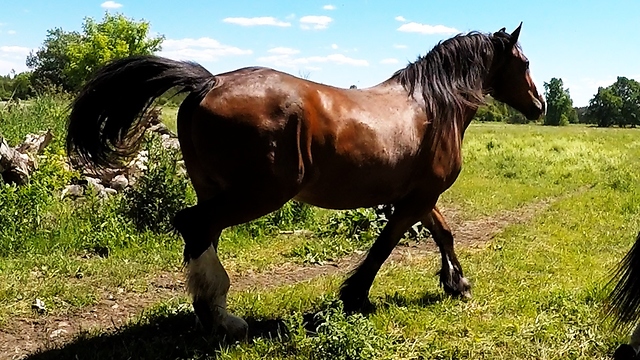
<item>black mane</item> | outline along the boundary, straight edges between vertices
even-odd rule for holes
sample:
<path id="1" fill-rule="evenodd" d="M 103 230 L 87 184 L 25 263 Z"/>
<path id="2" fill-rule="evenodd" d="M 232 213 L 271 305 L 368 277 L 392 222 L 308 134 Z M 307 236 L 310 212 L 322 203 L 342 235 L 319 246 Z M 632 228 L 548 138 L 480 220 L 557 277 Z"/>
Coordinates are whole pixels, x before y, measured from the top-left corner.
<path id="1" fill-rule="evenodd" d="M 457 132 L 453 126 L 459 126 L 469 108 L 475 110 L 484 103 L 483 82 L 489 71 L 496 53 L 507 49 L 510 45 L 510 34 L 503 32 L 498 32 L 492 35 L 475 32 L 461 34 L 439 43 L 429 52 L 395 73 L 392 77 L 401 83 L 412 97 L 419 91 L 424 101 L 426 114 L 432 125 L 430 133 L 433 147 L 444 136 L 454 136 Z"/>

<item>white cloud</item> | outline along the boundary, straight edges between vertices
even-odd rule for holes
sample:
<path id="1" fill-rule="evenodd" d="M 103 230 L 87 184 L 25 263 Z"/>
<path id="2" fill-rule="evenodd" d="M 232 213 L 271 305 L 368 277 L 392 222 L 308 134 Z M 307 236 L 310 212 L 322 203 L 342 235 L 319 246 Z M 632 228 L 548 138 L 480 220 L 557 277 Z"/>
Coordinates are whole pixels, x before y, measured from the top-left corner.
<path id="1" fill-rule="evenodd" d="M 117 9 L 123 7 L 123 5 L 114 1 L 108 0 L 110 1 L 106 1 L 101 4 L 101 7 L 107 9 Z"/>
<path id="2" fill-rule="evenodd" d="M 14 30 L 9 30 L 8 32 L 7 30 L 7 34 L 11 35 L 15 35 L 17 32 Z"/>
<path id="3" fill-rule="evenodd" d="M 325 10 L 334 10 L 337 8 L 333 5 L 329 4 L 328 5 L 324 5 L 323 8 Z"/>
<path id="4" fill-rule="evenodd" d="M 299 50 L 285 47 L 278 47 L 270 49 L 267 51 L 270 53 L 281 55 L 294 55 L 300 53 L 300 51 Z"/>
<path id="5" fill-rule="evenodd" d="M 311 67 L 315 64 L 324 63 L 331 63 L 340 65 L 363 66 L 368 66 L 369 64 L 367 60 L 351 58 L 341 54 L 331 54 L 326 56 L 316 56 L 296 58 L 289 55 L 276 55 L 261 57 L 256 60 L 263 64 L 287 68 L 295 68 L 303 65 L 307 68 Z"/>
<path id="6" fill-rule="evenodd" d="M 396 15 L 395 20 L 402 22 L 406 22 L 407 21 L 406 18 L 405 18 L 402 16 L 397 16 Z"/>
<path id="7" fill-rule="evenodd" d="M 0 56 L 27 56 L 31 50 L 30 48 L 18 46 L 0 46 Z"/>
<path id="8" fill-rule="evenodd" d="M 403 44 L 394 44 L 393 47 L 397 49 L 404 49 L 408 48 L 408 46 Z"/>
<path id="9" fill-rule="evenodd" d="M 303 29 L 323 29 L 327 28 L 329 24 L 334 20 L 327 16 L 303 16 L 300 20 L 302 30 Z"/>
<path id="10" fill-rule="evenodd" d="M 406 23 L 400 26 L 397 30 L 403 32 L 412 32 L 431 35 L 434 34 L 449 34 L 460 33 L 457 29 L 449 27 L 442 25 L 431 25 L 418 23 L 414 22 L 409 22 L 411 23 Z"/>
<path id="11" fill-rule="evenodd" d="M 382 64 L 395 64 L 399 63 L 398 59 L 392 58 L 385 58 L 387 59 L 383 59 L 379 62 Z"/>
<path id="12" fill-rule="evenodd" d="M 183 39 L 168 39 L 163 42 L 161 54 L 159 55 L 178 60 L 190 60 L 202 62 L 209 61 L 215 61 L 224 56 L 230 56 L 249 55 L 253 53 L 251 49 L 241 49 L 233 46 L 222 44 L 216 40 L 207 37 L 196 39 L 187 38 Z"/>
<path id="13" fill-rule="evenodd" d="M 28 70 L 25 63 L 26 57 L 32 49 L 26 47 L 16 46 L 0 46 L 0 75 L 4 75 L 9 74 L 10 70 L 15 70 L 17 73 Z"/>
<path id="14" fill-rule="evenodd" d="M 335 50 L 336 49 L 338 49 L 338 45 L 337 44 L 333 44 L 332 43 L 331 48 Z"/>
<path id="15" fill-rule="evenodd" d="M 223 22 L 244 26 L 258 26 L 263 25 L 270 26 L 287 27 L 291 26 L 291 23 L 282 21 L 272 17 L 254 17 L 250 18 L 242 17 L 231 17 L 223 19 Z"/>

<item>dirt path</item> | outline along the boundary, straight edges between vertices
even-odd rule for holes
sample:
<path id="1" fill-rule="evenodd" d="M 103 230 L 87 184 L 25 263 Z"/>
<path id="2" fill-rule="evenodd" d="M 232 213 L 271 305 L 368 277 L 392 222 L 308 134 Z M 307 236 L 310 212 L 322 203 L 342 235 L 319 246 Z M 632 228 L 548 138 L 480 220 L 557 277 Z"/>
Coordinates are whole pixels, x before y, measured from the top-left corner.
<path id="1" fill-rule="evenodd" d="M 102 299 L 98 304 L 67 315 L 46 315 L 37 317 L 20 318 L 10 321 L 0 332 L 0 359 L 22 359 L 39 349 L 52 348 L 67 343 L 80 333 L 91 329 L 114 330 L 124 325 L 133 317 L 140 314 L 146 308 L 156 303 L 184 296 L 184 285 L 182 273 L 162 273 L 153 282 L 146 293 L 110 292 L 104 289 Z M 489 217 L 485 217 L 471 221 L 462 221 L 455 209 L 446 207 L 441 209 L 454 233 L 457 247 L 463 246 L 480 247 L 509 225 L 527 222 L 547 209 L 553 203 L 576 193 L 573 193 L 559 197 L 540 200 L 511 211 L 504 211 Z M 353 269 L 365 254 L 358 252 L 332 262 L 316 265 L 304 265 L 289 263 L 279 265 L 265 272 L 257 273 L 230 274 L 232 283 L 231 293 L 253 288 L 262 289 L 283 286 L 308 281 L 317 277 L 327 275 L 344 274 Z M 431 240 L 397 247 L 386 263 L 399 263 L 436 253 L 437 249 Z"/>

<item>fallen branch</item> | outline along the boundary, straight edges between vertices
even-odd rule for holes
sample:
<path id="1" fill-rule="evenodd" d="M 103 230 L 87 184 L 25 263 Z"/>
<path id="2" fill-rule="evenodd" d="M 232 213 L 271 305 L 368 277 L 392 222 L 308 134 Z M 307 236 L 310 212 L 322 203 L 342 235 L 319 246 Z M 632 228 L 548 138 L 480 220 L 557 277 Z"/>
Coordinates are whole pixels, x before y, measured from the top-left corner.
<path id="1" fill-rule="evenodd" d="M 37 155 L 43 151 L 45 147 L 49 145 L 53 138 L 51 131 L 47 131 L 36 134 L 29 134 L 23 143 L 14 148 L 10 147 L 4 138 L 0 136 L 0 174 L 5 183 L 14 183 L 20 185 L 26 184 L 29 180 L 30 175 L 37 167 Z"/>

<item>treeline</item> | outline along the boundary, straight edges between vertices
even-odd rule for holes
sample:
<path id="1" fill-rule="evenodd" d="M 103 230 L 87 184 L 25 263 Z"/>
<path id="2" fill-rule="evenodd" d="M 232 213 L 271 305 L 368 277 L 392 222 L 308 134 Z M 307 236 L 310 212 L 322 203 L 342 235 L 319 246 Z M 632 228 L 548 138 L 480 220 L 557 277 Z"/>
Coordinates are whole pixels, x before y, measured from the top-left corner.
<path id="1" fill-rule="evenodd" d="M 544 83 L 547 112 L 541 121 L 545 125 L 561 126 L 573 123 L 592 124 L 601 127 L 617 126 L 622 127 L 633 127 L 640 126 L 640 82 L 624 77 L 618 77 L 615 83 L 607 87 L 600 87 L 598 91 L 590 101 L 588 106 L 582 107 L 574 107 L 568 88 L 564 88 L 562 78 L 553 78 L 548 82 Z M 517 124 L 528 123 L 527 119 L 515 110 L 504 104 L 495 101 L 489 98 L 487 104 L 479 109 L 474 119 L 478 121 L 489 122 L 503 122 Z"/>
<path id="2" fill-rule="evenodd" d="M 37 94 L 48 92 L 75 92 L 88 80 L 95 71 L 108 62 L 115 59 L 136 55 L 150 55 L 160 50 L 165 36 L 150 36 L 150 23 L 143 21 L 136 21 L 119 14 L 113 15 L 106 13 L 102 21 L 98 22 L 91 18 L 85 18 L 81 32 L 68 31 L 58 28 L 49 30 L 42 46 L 36 51 L 29 54 L 26 60 L 26 65 L 30 70 L 26 72 L 4 76 L 0 76 L 0 99 L 4 100 L 13 99 L 26 99 Z"/>

